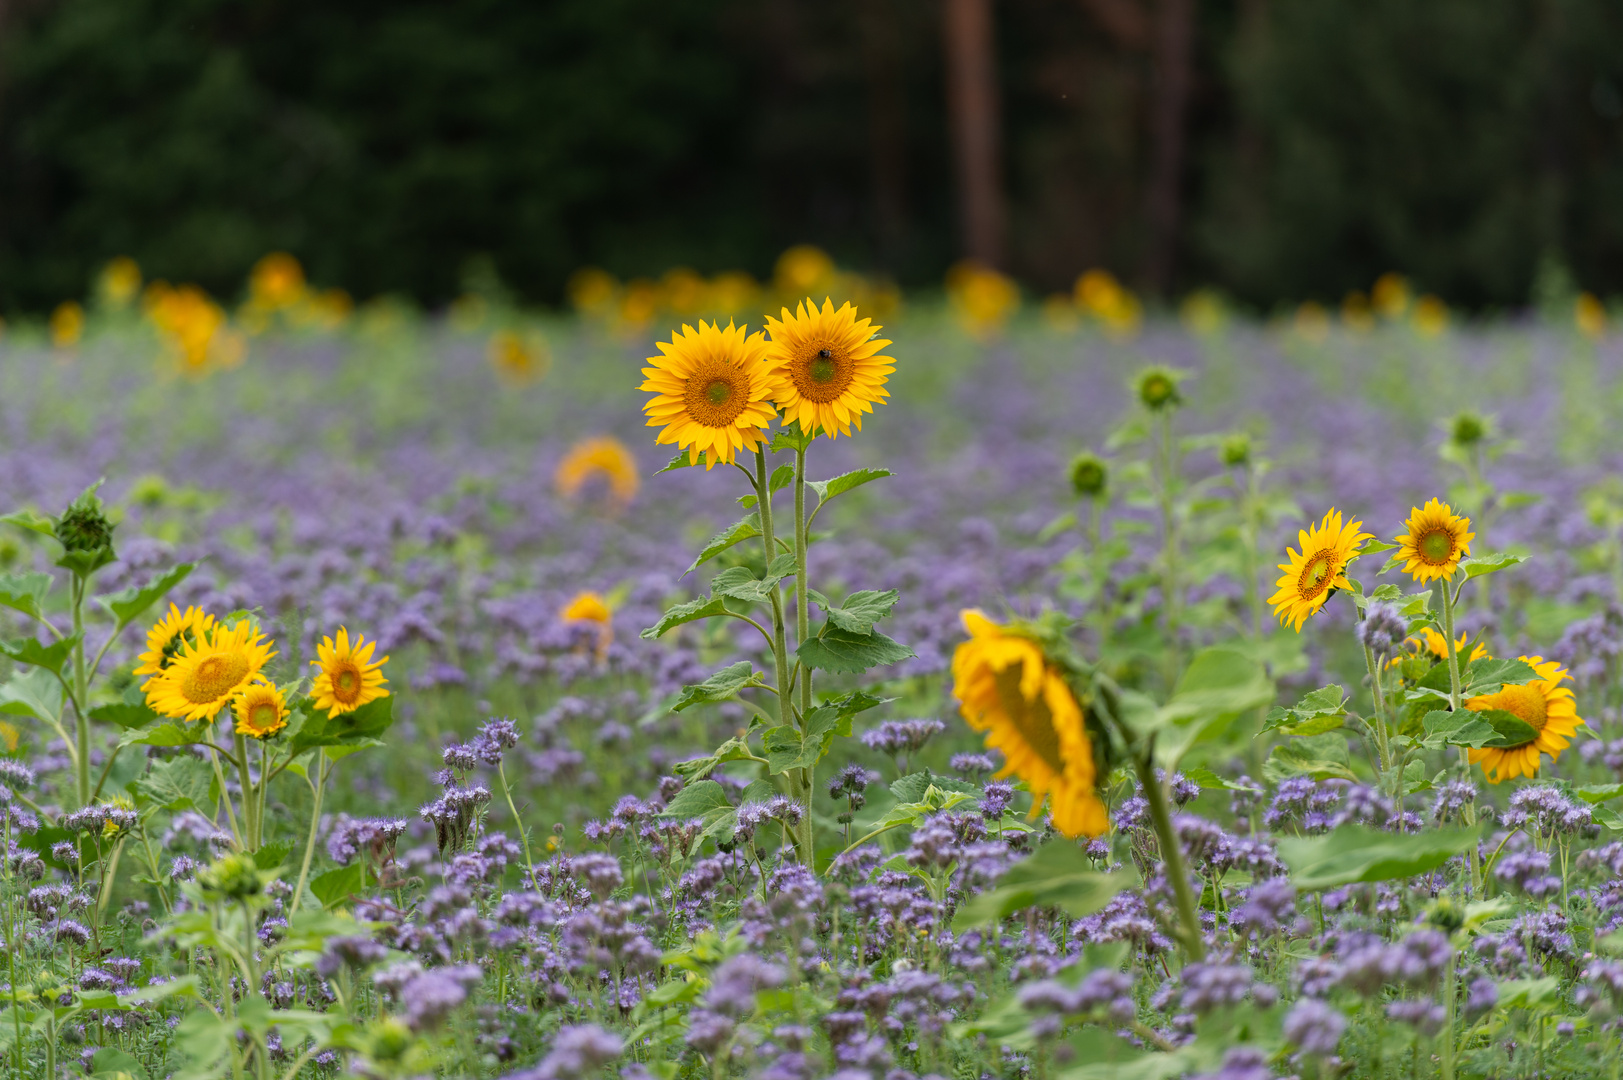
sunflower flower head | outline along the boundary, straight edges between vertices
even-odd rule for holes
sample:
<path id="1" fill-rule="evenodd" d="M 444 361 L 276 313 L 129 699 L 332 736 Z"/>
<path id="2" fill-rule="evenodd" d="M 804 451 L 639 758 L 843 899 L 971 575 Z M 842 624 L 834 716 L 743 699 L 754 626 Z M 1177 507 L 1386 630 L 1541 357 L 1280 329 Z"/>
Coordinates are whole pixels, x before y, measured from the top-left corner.
<path id="1" fill-rule="evenodd" d="M 780 318 L 766 317 L 770 340 L 766 361 L 780 377 L 775 402 L 782 407 L 786 422 L 798 423 L 806 435 L 822 431 L 832 439 L 838 434 L 851 435 L 853 426 L 860 432 L 862 413 L 872 413 L 874 404 L 882 403 L 890 396 L 884 385 L 894 368 L 894 359 L 880 354 L 891 341 L 877 338 L 878 327 L 868 318 L 859 319 L 857 309 L 848 302 L 836 310 L 828 297 L 820 309 L 809 297 L 792 313 L 784 307 Z"/>
<path id="2" fill-rule="evenodd" d="M 647 360 L 652 366 L 641 369 L 646 378 L 639 388 L 655 395 L 644 406 L 648 426 L 662 428 L 656 442 L 688 450 L 690 464 L 698 464 L 702 454 L 707 471 L 718 463 L 732 463 L 738 450 L 755 450 L 765 439 L 765 429 L 777 415 L 772 401 L 780 393 L 778 376 L 772 364 L 762 363 L 768 346 L 761 331 L 751 334 L 731 323 L 725 328 L 700 320 L 697 331 L 687 324 L 667 342 L 655 343 L 663 355 Z"/>
<path id="3" fill-rule="evenodd" d="M 1586 722 L 1578 716 L 1573 691 L 1561 685 L 1571 674 L 1557 662 L 1534 655 L 1519 657 L 1533 669 L 1537 677 L 1526 684 L 1503 684 L 1498 692 L 1469 699 L 1464 706 L 1473 711 L 1500 710 L 1510 713 L 1532 727 L 1536 733 L 1534 738 L 1515 746 L 1472 749 L 1468 751 L 1470 763 L 1481 763 L 1490 784 L 1520 776 L 1533 777 L 1537 776 L 1541 754 L 1548 754 L 1555 761 L 1569 744 L 1578 727 Z"/>
<path id="4" fill-rule="evenodd" d="M 195 640 L 183 642 L 169 664 L 146 684 L 146 703 L 160 715 L 187 721 L 214 720 L 239 692 L 248 685 L 264 682 L 263 668 L 276 653 L 249 619 L 243 619 L 229 627 L 218 624 L 198 634 Z"/>
<path id="5" fill-rule="evenodd" d="M 999 776 L 1017 775 L 1033 793 L 1033 816 L 1047 797 L 1055 829 L 1068 837 L 1102 835 L 1109 827 L 1108 811 L 1096 793 L 1097 771 L 1093 745 L 1088 733 L 1083 708 L 1058 665 L 1050 660 L 1036 640 L 993 622 L 978 610 L 965 610 L 961 616 L 971 639 L 959 645 L 953 657 L 954 692 L 962 715 L 971 728 L 986 735 L 986 744 L 1002 751 L 1006 763 Z"/>
<path id="6" fill-rule="evenodd" d="M 555 470 L 554 481 L 559 492 L 567 498 L 577 498 L 592 481 L 606 482 L 609 495 L 615 503 L 622 507 L 630 503 L 639 490 L 640 482 L 635 458 L 625 444 L 611 436 L 598 436 L 581 440 L 571 447 Z"/>
<path id="7" fill-rule="evenodd" d="M 250 684 L 240 692 L 233 701 L 233 709 L 235 716 L 235 731 L 255 739 L 268 739 L 288 726 L 288 713 L 282 692 L 272 684 Z"/>
<path id="8" fill-rule="evenodd" d="M 336 638 L 324 638 L 318 649 L 318 660 L 310 662 L 319 669 L 311 690 L 315 708 L 327 710 L 329 719 L 350 712 L 377 699 L 389 696 L 390 692 L 383 687 L 387 682 L 380 669 L 389 659 L 388 655 L 377 661 L 372 660 L 376 642 L 366 642 L 363 636 L 357 634 L 352 644 L 346 628 L 341 627 Z"/>
<path id="9" fill-rule="evenodd" d="M 1287 562 L 1277 565 L 1283 573 L 1276 583 L 1277 590 L 1269 602 L 1282 623 L 1289 623 L 1299 632 L 1306 619 L 1320 610 L 1333 590 L 1350 588 L 1344 573 L 1363 541 L 1373 536 L 1360 531 L 1363 522 L 1355 520 L 1344 524 L 1340 510 L 1330 509 L 1320 523 L 1307 530 L 1298 531 L 1299 550 L 1287 548 Z"/>
<path id="10" fill-rule="evenodd" d="M 134 676 L 157 676 L 167 667 L 185 644 L 195 644 L 215 626 L 215 618 L 193 605 L 182 611 L 172 602 L 168 613 L 150 628 L 147 635 L 147 650 L 140 655 L 139 664 L 133 671 Z"/>
<path id="11" fill-rule="evenodd" d="M 1393 558 L 1403 563 L 1403 569 L 1418 581 L 1427 583 L 1452 577 L 1462 557 L 1470 554 L 1470 543 L 1475 535 L 1470 529 L 1470 519 L 1453 513 L 1451 506 L 1433 498 L 1422 508 L 1413 508 L 1406 523 L 1407 531 L 1394 538 L 1400 546 Z"/>

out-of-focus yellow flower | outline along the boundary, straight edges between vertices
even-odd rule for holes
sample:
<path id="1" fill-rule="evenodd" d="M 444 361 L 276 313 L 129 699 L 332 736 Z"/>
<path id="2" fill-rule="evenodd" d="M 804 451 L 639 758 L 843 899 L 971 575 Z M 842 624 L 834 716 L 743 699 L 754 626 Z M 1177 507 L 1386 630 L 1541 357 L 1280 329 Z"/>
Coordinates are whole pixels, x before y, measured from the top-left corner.
<path id="1" fill-rule="evenodd" d="M 708 308 L 708 286 L 699 274 L 685 267 L 678 267 L 667 271 L 660 280 L 665 308 L 680 316 L 690 316 Z"/>
<path id="2" fill-rule="evenodd" d="M 1221 333 L 1229 321 L 1229 312 L 1221 294 L 1211 289 L 1202 288 L 1188 295 L 1180 306 L 1180 317 L 1185 326 L 1199 337 L 1210 337 Z"/>
<path id="3" fill-rule="evenodd" d="M 1592 293 L 1582 292 L 1576 300 L 1574 310 L 1574 322 L 1578 332 L 1591 339 L 1598 339 L 1605 334 L 1607 327 L 1607 314 L 1601 301 Z"/>
<path id="4" fill-rule="evenodd" d="M 241 362 L 246 348 L 241 336 L 230 329 L 224 310 L 195 285 L 185 285 L 175 288 L 162 281 L 152 282 L 144 294 L 143 301 L 147 315 L 159 332 L 167 351 L 183 372 L 194 376 L 203 374 L 213 366 L 232 367 Z"/>
<path id="5" fill-rule="evenodd" d="M 487 358 L 502 380 L 514 385 L 524 385 L 542 378 L 550 367 L 550 353 L 545 341 L 536 334 L 524 335 L 509 329 L 500 329 L 492 334 L 487 345 Z"/>
<path id="6" fill-rule="evenodd" d="M 1379 277 L 1372 288 L 1371 298 L 1374 309 L 1382 317 L 1393 320 L 1400 318 L 1407 312 L 1411 301 L 1411 295 L 1409 283 L 1405 277 L 1395 272 L 1387 272 Z"/>
<path id="7" fill-rule="evenodd" d="M 1074 333 L 1079 327 L 1080 317 L 1075 305 L 1068 295 L 1056 293 L 1046 297 L 1042 303 L 1041 312 L 1045 323 L 1054 333 L 1067 334 Z"/>
<path id="8" fill-rule="evenodd" d="M 780 292 L 796 297 L 825 290 L 830 284 L 835 272 L 835 264 L 828 254 L 814 245 L 803 244 L 791 247 L 782 253 L 776 263 L 774 278 L 774 284 Z"/>
<path id="9" fill-rule="evenodd" d="M 15 753 L 20 742 L 20 732 L 16 727 L 8 722 L 0 721 L 0 743 L 3 743 L 7 753 Z"/>
<path id="10" fill-rule="evenodd" d="M 305 298 L 307 287 L 304 271 L 297 259 L 286 252 L 273 252 L 261 258 L 252 269 L 249 280 L 250 302 L 269 311 L 277 311 L 291 307 Z"/>
<path id="11" fill-rule="evenodd" d="M 567 292 L 572 304 L 579 313 L 600 317 L 608 315 L 612 310 L 618 295 L 620 287 L 614 276 L 598 267 L 585 267 L 574 272 L 567 283 Z"/>
<path id="12" fill-rule="evenodd" d="M 1341 316 L 1343 324 L 1350 330 L 1357 333 L 1363 333 L 1372 329 L 1374 322 L 1369 300 L 1362 291 L 1354 290 L 1347 293 L 1343 299 L 1341 307 Z"/>
<path id="13" fill-rule="evenodd" d="M 622 295 L 619 312 L 619 319 L 623 329 L 630 333 L 636 333 L 646 328 L 658 312 L 660 299 L 659 292 L 654 283 L 646 279 L 633 279 L 626 287 Z"/>
<path id="14" fill-rule="evenodd" d="M 1328 338 L 1330 327 L 1330 321 L 1328 313 L 1322 304 L 1313 300 L 1308 300 L 1301 303 L 1296 310 L 1293 321 L 1293 327 L 1296 333 L 1309 342 L 1316 344 L 1321 343 Z"/>
<path id="15" fill-rule="evenodd" d="M 613 499 L 621 506 L 629 504 L 639 491 L 640 483 L 636 461 L 629 449 L 621 441 L 609 436 L 597 436 L 576 442 L 560 462 L 554 474 L 554 481 L 560 493 L 569 498 L 577 497 L 592 479 L 601 478 L 607 482 Z"/>
<path id="16" fill-rule="evenodd" d="M 712 310 L 725 314 L 737 314 L 756 305 L 759 295 L 759 285 L 750 274 L 739 271 L 719 273 L 709 284 L 709 301 Z"/>
<path id="17" fill-rule="evenodd" d="M 986 337 L 999 332 L 1020 305 L 1019 287 L 1008 277 L 973 260 L 964 260 L 954 265 L 948 272 L 946 283 L 949 299 L 965 329 L 976 338 Z"/>
<path id="18" fill-rule="evenodd" d="M 560 618 L 567 622 L 585 622 L 594 623 L 598 626 L 595 656 L 600 663 L 606 659 L 608 649 L 613 640 L 612 610 L 604 597 L 594 591 L 582 591 L 573 598 L 560 613 Z"/>
<path id="19" fill-rule="evenodd" d="M 1446 304 L 1438 297 L 1432 294 L 1425 294 L 1415 303 L 1412 318 L 1415 329 L 1422 337 L 1431 338 L 1438 336 L 1448 327 L 1449 313 Z"/>
<path id="20" fill-rule="evenodd" d="M 83 307 L 76 301 L 69 300 L 61 303 L 53 310 L 49 320 L 49 336 L 54 347 L 61 349 L 69 349 L 76 345 L 84 335 L 85 315 Z"/>
<path id="21" fill-rule="evenodd" d="M 100 272 L 97 282 L 97 292 L 102 301 L 110 307 L 123 308 L 133 300 L 142 286 L 142 274 L 135 260 L 127 256 L 118 256 L 108 262 Z"/>
<path id="22" fill-rule="evenodd" d="M 1129 337 L 1136 333 L 1142 321 L 1142 307 L 1137 297 L 1106 270 L 1094 268 L 1079 276 L 1073 290 L 1076 303 L 1083 311 L 1103 324 L 1108 333 L 1116 337 Z"/>

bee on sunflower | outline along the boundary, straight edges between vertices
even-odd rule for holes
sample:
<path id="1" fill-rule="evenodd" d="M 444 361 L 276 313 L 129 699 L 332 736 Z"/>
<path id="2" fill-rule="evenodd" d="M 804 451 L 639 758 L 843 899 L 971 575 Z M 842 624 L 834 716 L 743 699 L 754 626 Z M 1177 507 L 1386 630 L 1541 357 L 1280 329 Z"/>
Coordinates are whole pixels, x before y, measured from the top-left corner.
<path id="1" fill-rule="evenodd" d="M 1097 777 L 1093 745 L 1087 730 L 1083 708 L 1060 668 L 1049 660 L 1037 642 L 1008 627 L 997 625 L 978 610 L 966 610 L 960 615 L 971 638 L 957 647 L 952 662 L 954 690 L 963 717 L 972 729 L 986 733 L 986 744 L 1003 752 L 1006 763 L 999 776 L 1019 776 L 1033 793 L 1033 817 L 1047 798 L 1055 829 L 1068 837 L 1102 835 L 1109 827 L 1108 811 L 1096 793 Z"/>
<path id="2" fill-rule="evenodd" d="M 1287 562 L 1277 565 L 1283 573 L 1276 583 L 1277 592 L 1268 601 L 1282 624 L 1289 623 L 1298 633 L 1306 619 L 1320 611 L 1334 590 L 1351 588 L 1344 574 L 1364 542 L 1373 538 L 1373 534 L 1361 532 L 1362 522 L 1354 519 L 1344 525 L 1341 511 L 1332 508 L 1319 523 L 1308 530 L 1300 530 L 1298 536 L 1299 550 L 1287 548 Z"/>
<path id="3" fill-rule="evenodd" d="M 853 427 L 860 432 L 863 413 L 872 413 L 874 404 L 881 404 L 890 396 L 884 385 L 894 368 L 894 359 L 879 354 L 891 341 L 876 337 L 879 328 L 868 318 L 859 319 L 856 308 L 848 302 L 836 310 L 828 297 L 820 309 L 809 297 L 792 314 L 785 306 L 779 318 L 765 317 L 770 338 L 765 359 L 779 378 L 774 399 L 788 423 L 797 423 L 807 436 L 823 431 L 832 439 L 838 434 L 851 435 Z"/>
<path id="4" fill-rule="evenodd" d="M 1537 677 L 1526 684 L 1503 684 L 1499 692 L 1470 698 L 1463 707 L 1472 711 L 1502 710 L 1527 723 L 1536 733 L 1535 737 L 1516 746 L 1473 749 L 1468 750 L 1470 763 L 1481 764 L 1488 781 L 1496 784 L 1520 776 L 1537 777 L 1541 755 L 1547 754 L 1554 762 L 1568 746 L 1578 727 L 1586 722 L 1578 716 L 1573 690 L 1560 684 L 1572 677 L 1560 663 L 1535 655 L 1519 657 L 1533 669 Z"/>

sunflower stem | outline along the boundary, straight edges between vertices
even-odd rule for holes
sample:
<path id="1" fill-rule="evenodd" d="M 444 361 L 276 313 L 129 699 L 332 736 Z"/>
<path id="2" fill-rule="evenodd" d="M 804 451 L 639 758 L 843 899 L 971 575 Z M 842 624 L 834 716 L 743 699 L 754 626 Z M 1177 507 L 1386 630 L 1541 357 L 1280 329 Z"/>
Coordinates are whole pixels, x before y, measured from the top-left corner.
<path id="1" fill-rule="evenodd" d="M 258 850 L 260 843 L 255 801 L 250 772 L 250 762 L 245 736 L 237 731 L 234 736 L 243 810 L 244 828 L 243 842 L 245 850 L 251 853 Z"/>
<path id="2" fill-rule="evenodd" d="M 85 657 L 83 607 L 87 586 L 86 578 L 82 575 L 74 573 L 71 592 L 73 630 L 76 637 L 73 647 L 73 702 L 76 720 L 77 774 L 77 789 L 79 806 L 88 806 L 91 800 L 90 764 L 89 757 L 90 729 L 87 698 L 88 684 L 88 671 Z"/>
<path id="3" fill-rule="evenodd" d="M 1391 756 L 1386 723 L 1386 712 L 1379 671 L 1372 649 L 1366 644 L 1363 651 L 1371 683 L 1375 710 L 1374 725 L 1377 736 L 1377 745 L 1380 761 L 1380 770 L 1383 775 L 1391 768 Z M 1401 793 L 1396 791 L 1392 794 L 1401 798 Z"/>
<path id="4" fill-rule="evenodd" d="M 776 583 L 769 589 L 773 619 L 772 638 L 780 723 L 790 725 L 795 723 L 791 674 L 786 643 L 786 629 L 782 595 Z M 766 450 L 762 448 L 756 450 L 755 483 L 760 526 L 767 565 L 776 555 L 777 543 L 773 527 L 772 496 L 767 468 Z M 795 837 L 798 854 L 804 864 L 812 865 L 812 850 L 798 830 Z M 799 787 L 799 778 L 791 777 L 791 785 Z M 809 808 L 810 797 L 807 792 L 806 801 Z M 809 820 L 809 809 L 804 817 Z"/>
<path id="5" fill-rule="evenodd" d="M 796 566 L 796 642 L 801 645 L 809 639 L 809 602 L 807 572 L 807 550 L 809 543 L 807 532 L 805 466 L 808 435 L 804 432 L 795 453 L 795 533 L 794 542 Z M 815 762 L 803 768 L 801 781 L 805 800 L 803 817 L 797 828 L 797 844 L 806 854 L 807 866 L 811 865 L 814 848 L 812 815 L 816 767 Z M 812 693 L 812 670 L 809 666 L 800 671 L 800 712 L 802 725 L 811 711 Z"/>
<path id="6" fill-rule="evenodd" d="M 1158 499 L 1162 518 L 1163 552 L 1162 602 L 1165 616 L 1168 688 L 1175 682 L 1175 673 L 1180 670 L 1177 642 L 1178 623 L 1180 618 L 1177 574 L 1178 546 L 1174 492 L 1175 449 L 1170 408 L 1159 411 L 1158 480 Z"/>
<path id="7" fill-rule="evenodd" d="M 320 820 L 324 787 L 327 777 L 325 766 L 326 756 L 324 750 L 318 749 L 316 755 L 317 773 L 316 780 L 312 783 L 313 799 L 309 833 L 298 880 L 291 903 L 291 912 L 297 912 L 302 900 L 312 863 Z"/>
<path id="8" fill-rule="evenodd" d="M 1450 678 L 1451 709 L 1456 712 L 1462 708 L 1462 691 L 1460 670 L 1455 639 L 1454 618 L 1454 609 L 1456 593 L 1450 589 L 1446 578 L 1443 585 L 1443 613 L 1447 660 Z"/>
<path id="9" fill-rule="evenodd" d="M 1205 956 L 1196 900 L 1190 887 L 1182 850 L 1173 829 L 1164 786 L 1155 774 L 1153 743 L 1152 739 L 1146 739 L 1134 755 L 1135 767 L 1147 802 L 1166 872 L 1172 886 L 1179 917 L 1179 934 L 1190 962 L 1200 962 Z"/>

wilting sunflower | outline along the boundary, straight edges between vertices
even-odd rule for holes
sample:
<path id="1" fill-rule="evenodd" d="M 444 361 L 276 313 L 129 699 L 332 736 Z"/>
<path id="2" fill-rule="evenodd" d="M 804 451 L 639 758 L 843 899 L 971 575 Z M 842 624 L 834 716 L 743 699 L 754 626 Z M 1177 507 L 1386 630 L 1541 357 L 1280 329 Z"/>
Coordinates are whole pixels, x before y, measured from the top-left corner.
<path id="1" fill-rule="evenodd" d="M 288 725 L 287 711 L 283 694 L 273 684 L 252 684 L 238 694 L 233 703 L 236 721 L 235 732 L 258 739 L 266 739 L 280 731 Z"/>
<path id="2" fill-rule="evenodd" d="M 972 729 L 986 733 L 986 744 L 1001 751 L 1007 761 L 999 776 L 1016 775 L 1026 782 L 1034 797 L 1033 816 L 1047 796 L 1055 828 L 1067 837 L 1100 835 L 1109 828 L 1108 811 L 1095 792 L 1096 770 L 1092 745 L 1087 732 L 1082 708 L 1059 669 L 1049 662 L 1036 642 L 1008 631 L 973 609 L 961 613 L 971 639 L 958 646 L 953 658 L 954 692 L 960 703 L 960 712 Z"/>
<path id="3" fill-rule="evenodd" d="M 362 635 L 357 635 L 352 647 L 346 628 L 341 627 L 336 638 L 324 638 L 318 649 L 318 660 L 310 662 L 320 670 L 314 680 L 311 693 L 316 708 L 328 710 L 329 719 L 350 712 L 377 699 L 390 696 L 390 692 L 383 688 L 387 680 L 381 673 L 381 668 L 389 659 L 388 655 L 375 662 L 371 660 L 376 642 L 366 642 Z"/>
<path id="4" fill-rule="evenodd" d="M 1362 521 L 1352 521 L 1343 526 L 1340 510 L 1331 509 L 1319 524 L 1308 530 L 1299 531 L 1300 551 L 1287 548 L 1288 562 L 1277 566 L 1285 573 L 1275 582 L 1278 590 L 1269 600 L 1282 624 L 1290 622 L 1299 633 L 1304 620 L 1321 609 L 1333 588 L 1350 588 L 1343 573 L 1362 542 L 1373 537 L 1360 531 Z"/>
<path id="5" fill-rule="evenodd" d="M 641 369 L 647 378 L 639 388 L 656 394 L 644 407 L 648 426 L 663 427 L 656 442 L 688 449 L 690 463 L 697 464 L 702 452 L 707 470 L 719 462 L 731 464 L 738 449 L 753 450 L 763 442 L 766 427 L 777 416 L 772 401 L 778 395 L 780 379 L 771 365 L 762 362 L 768 346 L 761 331 L 751 334 L 731 323 L 725 329 L 701 320 L 697 331 L 685 324 L 669 343 L 656 342 L 663 356 L 648 358 L 652 366 Z"/>
<path id="6" fill-rule="evenodd" d="M 1577 715 L 1573 691 L 1559 684 L 1572 677 L 1559 663 L 1534 655 L 1519 658 L 1533 668 L 1538 677 L 1527 684 L 1504 684 L 1497 693 L 1475 697 L 1464 703 L 1472 711 L 1501 710 L 1511 713 L 1531 725 L 1538 733 L 1534 739 L 1519 746 L 1468 750 L 1470 763 L 1481 763 L 1490 784 L 1520 776 L 1535 777 L 1538 772 L 1541 754 L 1549 754 L 1554 761 L 1569 744 L 1577 726 L 1586 722 Z"/>
<path id="7" fill-rule="evenodd" d="M 867 319 L 858 319 L 856 309 L 848 302 L 836 311 L 828 298 L 820 310 L 811 299 L 801 303 L 793 314 L 786 308 L 781 309 L 782 320 L 767 316 L 766 321 L 771 338 L 766 361 L 783 376 L 776 399 L 788 422 L 797 422 L 805 433 L 820 429 L 832 438 L 838 433 L 850 436 L 853 425 L 860 431 L 862 414 L 890 396 L 883 386 L 894 367 L 894 359 L 878 354 L 890 341 L 875 337 L 880 328 Z"/>
<path id="8" fill-rule="evenodd" d="M 628 504 L 638 492 L 640 484 L 635 458 L 625 444 L 610 436 L 597 436 L 578 441 L 570 448 L 555 470 L 554 480 L 559 492 L 568 498 L 577 497 L 588 483 L 595 479 L 606 481 L 613 499 L 622 506 Z"/>
<path id="9" fill-rule="evenodd" d="M 184 643 L 197 641 L 215 625 L 215 617 L 192 605 L 183 612 L 172 602 L 167 614 L 149 629 L 147 636 L 147 651 L 139 655 L 140 664 L 132 671 L 135 677 L 158 675 L 169 665 Z"/>
<path id="10" fill-rule="evenodd" d="M 230 627 L 216 625 L 193 641 L 184 642 L 166 668 L 146 685 L 146 704 L 161 715 L 189 721 L 213 720 L 240 690 L 248 685 L 264 681 L 262 670 L 275 652 L 249 619 L 244 619 Z"/>
<path id="11" fill-rule="evenodd" d="M 1404 571 L 1419 581 L 1428 582 L 1452 577 L 1462 557 L 1470 554 L 1470 543 L 1474 536 L 1470 529 L 1470 519 L 1453 513 L 1451 507 L 1433 498 L 1423 508 L 1413 508 L 1406 524 L 1408 531 L 1394 538 L 1401 547 L 1393 559 L 1404 560 Z"/>

